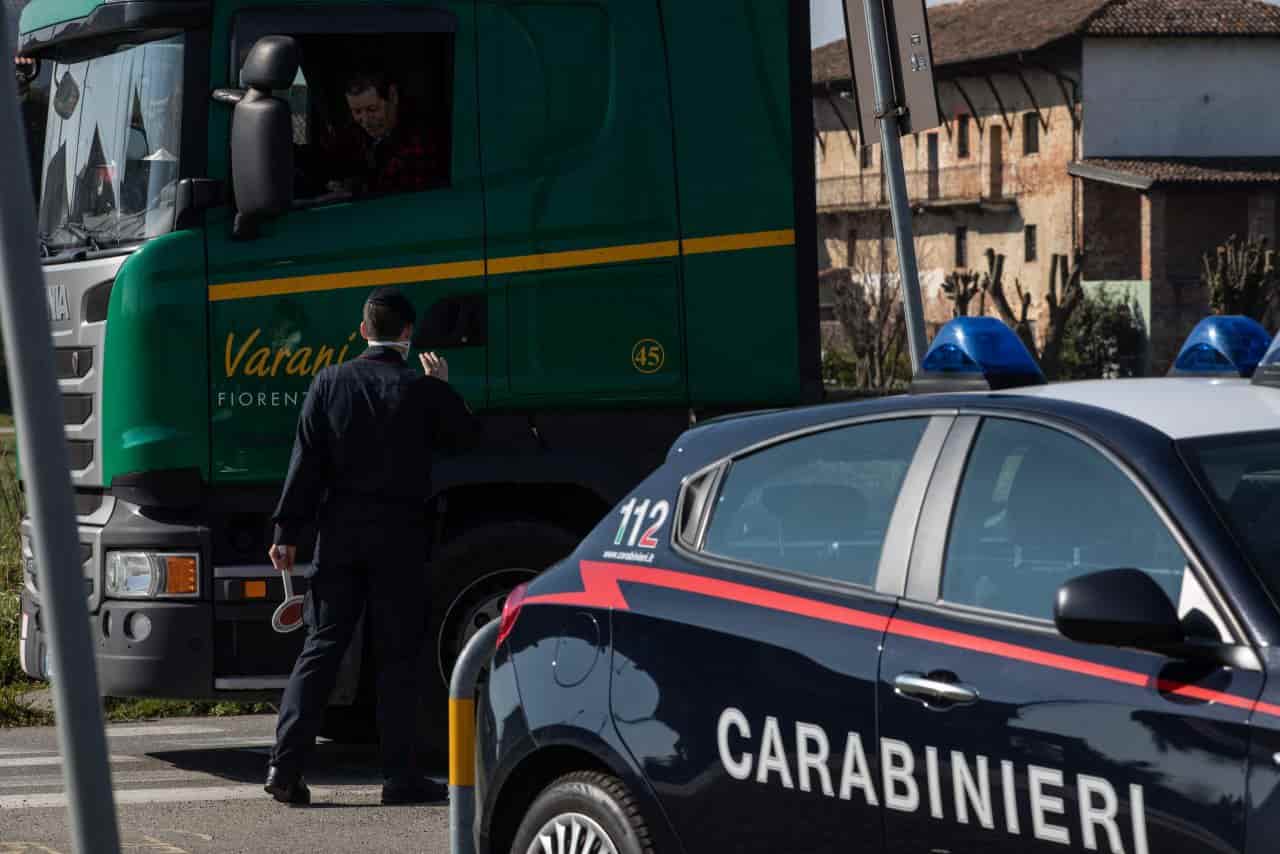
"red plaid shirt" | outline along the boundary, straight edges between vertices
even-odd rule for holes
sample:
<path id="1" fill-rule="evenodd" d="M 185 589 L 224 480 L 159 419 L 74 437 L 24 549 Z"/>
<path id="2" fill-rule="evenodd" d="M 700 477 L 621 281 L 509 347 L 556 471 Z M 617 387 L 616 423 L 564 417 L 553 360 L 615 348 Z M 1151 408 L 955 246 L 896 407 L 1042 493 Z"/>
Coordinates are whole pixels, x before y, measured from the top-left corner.
<path id="1" fill-rule="evenodd" d="M 430 133 L 425 128 L 401 126 L 381 140 L 367 142 L 365 149 L 367 169 L 366 173 L 367 189 L 369 193 L 384 193 L 420 191 L 447 183 L 448 169 L 438 135 Z"/>
<path id="2" fill-rule="evenodd" d="M 447 185 L 449 176 L 446 147 L 442 142 L 443 134 L 418 126 L 401 126 L 380 140 L 373 140 L 359 128 L 355 128 L 338 140 L 331 150 L 331 162 L 349 164 L 353 177 L 359 179 L 361 193 L 376 194 L 419 191 Z"/>

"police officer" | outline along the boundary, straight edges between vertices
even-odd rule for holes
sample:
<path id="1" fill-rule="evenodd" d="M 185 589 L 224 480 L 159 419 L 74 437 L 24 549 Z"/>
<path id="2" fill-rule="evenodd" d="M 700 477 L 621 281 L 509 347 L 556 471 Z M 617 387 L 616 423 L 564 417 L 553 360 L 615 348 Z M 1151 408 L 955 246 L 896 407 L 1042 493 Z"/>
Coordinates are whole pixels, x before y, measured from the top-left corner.
<path id="1" fill-rule="evenodd" d="M 406 365 L 415 315 L 411 303 L 395 289 L 379 288 L 365 302 L 360 332 L 370 345 L 361 357 L 323 370 L 315 377 L 302 408 L 290 465 L 274 520 L 277 528 L 269 556 L 278 571 L 292 568 L 301 531 L 318 519 L 319 535 L 305 605 L 306 641 L 285 690 L 265 789 L 278 801 L 297 805 L 311 802 L 303 772 L 344 655 L 362 612 L 367 610 L 377 667 L 378 721 L 384 777 L 383 804 L 423 803 L 446 799 L 447 789 L 421 775 L 415 757 L 419 656 L 426 638 L 428 528 L 425 517 L 433 450 L 460 448 L 473 442 L 477 425 L 460 396 L 448 385 L 448 362 L 430 352 L 419 355 L 426 377 Z"/>

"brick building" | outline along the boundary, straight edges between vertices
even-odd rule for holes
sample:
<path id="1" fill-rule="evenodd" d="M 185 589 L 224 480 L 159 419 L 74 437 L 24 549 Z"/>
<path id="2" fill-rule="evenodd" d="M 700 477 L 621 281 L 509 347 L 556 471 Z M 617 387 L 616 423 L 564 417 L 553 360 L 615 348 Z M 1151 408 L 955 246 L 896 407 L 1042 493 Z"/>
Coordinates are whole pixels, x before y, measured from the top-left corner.
<path id="1" fill-rule="evenodd" d="M 1033 297 L 1031 317 L 1042 324 L 1047 313 L 1044 295 L 1052 268 L 1083 250 L 1085 287 L 1127 294 L 1141 304 L 1150 335 L 1152 368 L 1163 372 L 1189 327 L 1207 311 L 1207 296 L 1199 282 L 1201 255 L 1232 234 L 1276 237 L 1280 170 L 1280 101 L 1273 82 L 1280 79 L 1280 8 L 1255 0 L 968 0 L 929 9 L 943 127 L 903 139 L 927 317 L 933 325 L 947 320 L 952 309 L 938 288 L 949 272 L 984 268 L 987 248 L 1004 255 L 1008 290 L 1016 279 Z M 860 145 L 844 43 L 839 42 L 813 51 L 821 266 L 871 277 L 894 271 L 896 264 L 878 146 Z"/>

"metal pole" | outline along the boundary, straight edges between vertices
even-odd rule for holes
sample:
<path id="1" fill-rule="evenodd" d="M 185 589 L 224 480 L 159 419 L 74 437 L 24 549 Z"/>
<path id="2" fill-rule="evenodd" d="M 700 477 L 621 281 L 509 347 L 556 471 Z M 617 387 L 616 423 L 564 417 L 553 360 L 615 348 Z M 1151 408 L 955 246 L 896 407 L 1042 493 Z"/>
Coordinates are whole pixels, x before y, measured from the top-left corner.
<path id="1" fill-rule="evenodd" d="M 450 753 L 449 804 L 450 854 L 474 854 L 475 788 L 475 685 L 484 666 L 493 658 L 500 620 L 491 620 L 476 633 L 467 644 L 453 669 L 450 686 L 449 705 L 449 749 Z"/>
<path id="2" fill-rule="evenodd" d="M 882 149 L 883 167 L 886 171 L 893 229 L 897 248 L 909 347 L 913 374 L 918 372 L 927 347 L 919 275 L 913 237 L 912 220 L 901 147 L 899 118 L 903 111 L 896 100 L 892 62 L 889 50 L 883 0 L 862 0 L 867 28 Z"/>
<path id="3" fill-rule="evenodd" d="M 27 148 L 23 135 L 13 78 L 0 87 L 0 139 L 9 139 L 4 157 L 0 157 L 0 199 L 0 313 L 28 509 L 33 523 L 34 551 L 53 672 L 52 687 L 74 850 L 78 852 L 119 852 L 119 840 L 83 578 L 60 399 L 56 377 L 42 273 L 39 264 L 35 213 L 31 200 Z"/>

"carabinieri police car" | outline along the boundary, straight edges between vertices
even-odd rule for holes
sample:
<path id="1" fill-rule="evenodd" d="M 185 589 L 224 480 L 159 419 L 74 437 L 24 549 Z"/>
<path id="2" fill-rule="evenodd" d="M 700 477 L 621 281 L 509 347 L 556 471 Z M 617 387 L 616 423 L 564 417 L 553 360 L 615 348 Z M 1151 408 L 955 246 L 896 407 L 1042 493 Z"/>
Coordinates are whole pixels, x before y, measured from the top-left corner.
<path id="1" fill-rule="evenodd" d="M 655 472 L 572 555 L 508 598 L 493 664 L 478 696 L 477 830 L 480 851 L 538 854 L 698 852 L 1275 852 L 1280 842 L 1280 387 L 1280 344 L 1244 318 L 1216 318 L 1198 326 L 1167 379 L 1048 384 L 1008 328 L 990 319 L 961 319 L 940 332 L 916 385 L 931 393 L 724 419 L 690 429 Z"/>

